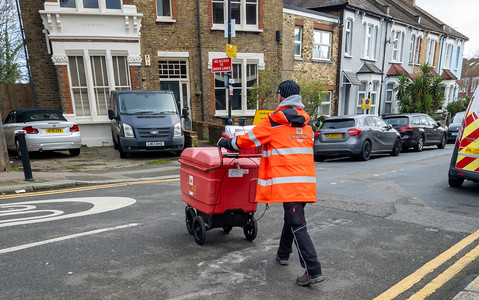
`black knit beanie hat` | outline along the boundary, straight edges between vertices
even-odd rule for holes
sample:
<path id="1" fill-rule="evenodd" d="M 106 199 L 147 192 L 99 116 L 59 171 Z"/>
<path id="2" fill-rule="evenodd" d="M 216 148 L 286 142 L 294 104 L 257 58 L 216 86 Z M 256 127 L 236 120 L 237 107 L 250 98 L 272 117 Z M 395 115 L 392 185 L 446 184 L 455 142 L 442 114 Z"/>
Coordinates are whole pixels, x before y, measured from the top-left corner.
<path id="1" fill-rule="evenodd" d="M 287 80 L 285 81 L 284 81 L 279 84 L 277 93 L 279 93 L 282 97 L 286 98 L 292 95 L 298 94 L 299 96 L 300 92 L 300 88 L 298 84 L 295 81 L 291 80 Z"/>

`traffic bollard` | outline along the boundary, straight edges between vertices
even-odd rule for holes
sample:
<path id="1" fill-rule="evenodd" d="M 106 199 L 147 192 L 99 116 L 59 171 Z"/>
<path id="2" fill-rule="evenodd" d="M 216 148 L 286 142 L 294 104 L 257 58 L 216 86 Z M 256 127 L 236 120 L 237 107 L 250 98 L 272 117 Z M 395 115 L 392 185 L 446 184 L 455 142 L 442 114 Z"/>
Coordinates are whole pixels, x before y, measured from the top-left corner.
<path id="1" fill-rule="evenodd" d="M 22 162 L 24 173 L 25 181 L 34 181 L 32 174 L 31 166 L 30 164 L 27 146 L 25 137 L 26 131 L 24 130 L 17 130 L 15 132 L 18 142 L 20 150 Z"/>

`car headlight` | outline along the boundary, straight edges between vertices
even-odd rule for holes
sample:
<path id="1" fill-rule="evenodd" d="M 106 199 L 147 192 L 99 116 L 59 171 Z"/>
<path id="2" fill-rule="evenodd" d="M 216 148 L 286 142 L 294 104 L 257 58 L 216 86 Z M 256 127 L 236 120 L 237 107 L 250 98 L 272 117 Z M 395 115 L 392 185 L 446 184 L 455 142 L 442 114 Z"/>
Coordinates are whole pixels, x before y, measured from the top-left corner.
<path id="1" fill-rule="evenodd" d="M 178 123 L 174 125 L 174 136 L 181 136 L 182 134 L 181 124 L 179 121 Z"/>
<path id="2" fill-rule="evenodd" d="M 134 137 L 134 135 L 133 128 L 129 125 L 125 123 L 121 124 L 123 125 L 124 136 L 127 137 Z"/>

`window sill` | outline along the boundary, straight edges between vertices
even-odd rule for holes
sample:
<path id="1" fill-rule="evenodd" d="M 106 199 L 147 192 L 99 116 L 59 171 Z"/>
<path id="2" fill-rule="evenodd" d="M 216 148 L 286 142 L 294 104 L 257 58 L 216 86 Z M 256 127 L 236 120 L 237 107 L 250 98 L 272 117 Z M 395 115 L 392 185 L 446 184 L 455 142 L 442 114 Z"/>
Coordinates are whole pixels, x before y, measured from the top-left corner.
<path id="1" fill-rule="evenodd" d="M 323 63 L 333 64 L 331 63 L 333 62 L 329 59 L 320 59 L 314 58 L 313 57 L 312 62 Z"/>
<path id="2" fill-rule="evenodd" d="M 302 57 L 298 56 L 294 56 L 294 60 L 299 61 L 304 61 L 304 59 Z"/>
<path id="3" fill-rule="evenodd" d="M 360 59 L 366 61 L 373 62 L 377 62 L 377 59 L 365 57 L 361 57 Z"/>
<path id="4" fill-rule="evenodd" d="M 389 63 L 392 64 L 403 64 L 401 63 L 403 62 L 399 61 L 390 60 Z"/>
<path id="5" fill-rule="evenodd" d="M 261 33 L 264 31 L 257 28 L 239 28 L 237 24 L 235 27 L 235 31 L 238 32 L 248 32 Z M 213 25 L 211 28 L 211 30 L 216 31 L 225 31 L 225 29 L 223 25 Z"/>
<path id="6" fill-rule="evenodd" d="M 176 20 L 173 19 L 168 17 L 169 18 L 165 18 L 157 17 L 156 22 L 159 23 L 176 23 Z"/>
<path id="7" fill-rule="evenodd" d="M 343 56 L 346 58 L 352 58 L 353 56 L 349 54 L 344 54 Z"/>

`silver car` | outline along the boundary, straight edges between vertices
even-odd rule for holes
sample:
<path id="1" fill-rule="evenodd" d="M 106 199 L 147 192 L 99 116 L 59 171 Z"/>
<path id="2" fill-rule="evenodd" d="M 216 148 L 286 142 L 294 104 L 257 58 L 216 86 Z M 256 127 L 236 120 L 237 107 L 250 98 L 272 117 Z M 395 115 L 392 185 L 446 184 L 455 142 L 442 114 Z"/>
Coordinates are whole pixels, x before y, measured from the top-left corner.
<path id="1" fill-rule="evenodd" d="M 71 156 L 77 156 L 80 154 L 81 142 L 81 137 L 78 125 L 72 122 L 67 121 L 63 115 L 58 111 L 53 109 L 31 108 L 12 110 L 7 116 L 3 125 L 8 150 L 15 151 L 21 157 L 19 143 L 16 136 L 15 131 L 22 130 L 26 131 L 25 136 L 28 152 L 40 151 L 68 150 Z"/>
<path id="2" fill-rule="evenodd" d="M 314 157 L 316 161 L 324 161 L 327 157 L 352 156 L 364 161 L 368 160 L 372 154 L 389 154 L 393 156 L 398 156 L 401 149 L 401 141 L 400 134 L 392 126 L 387 124 L 379 117 L 368 115 L 349 115 L 343 116 L 331 117 L 325 120 L 320 128 L 315 132 L 314 149 Z"/>

